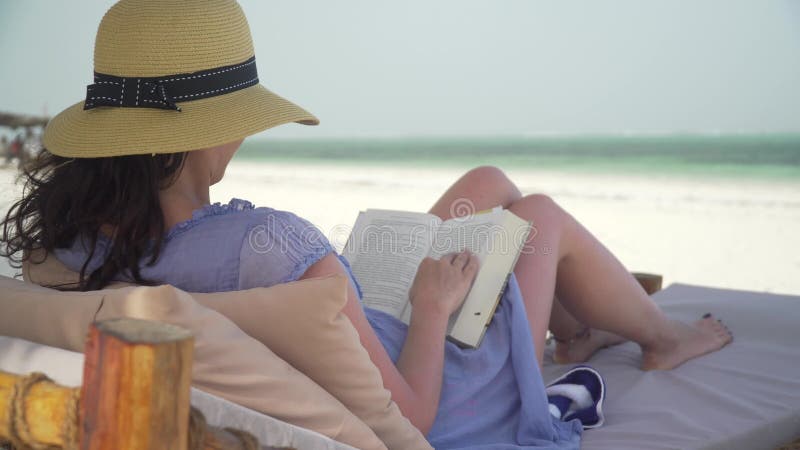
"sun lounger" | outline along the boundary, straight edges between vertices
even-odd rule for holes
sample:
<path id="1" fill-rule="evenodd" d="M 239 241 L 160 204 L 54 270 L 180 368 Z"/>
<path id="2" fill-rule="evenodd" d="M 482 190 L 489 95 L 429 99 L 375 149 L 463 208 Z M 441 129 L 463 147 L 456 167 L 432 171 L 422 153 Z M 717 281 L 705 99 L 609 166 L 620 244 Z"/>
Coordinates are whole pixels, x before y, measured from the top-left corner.
<path id="1" fill-rule="evenodd" d="M 734 334 L 735 341 L 723 350 L 689 362 L 674 370 L 665 372 L 643 372 L 639 370 L 640 355 L 637 345 L 629 343 L 603 350 L 590 359 L 589 364 L 603 374 L 607 385 L 607 395 L 604 407 L 605 421 L 602 427 L 584 431 L 582 446 L 585 450 L 667 449 L 774 449 L 800 436 L 800 297 L 674 284 L 653 296 L 670 317 L 690 321 L 710 311 L 723 318 Z M 301 448 L 339 449 L 348 447 L 311 431 L 296 427 L 193 389 L 192 404 L 200 409 L 213 425 L 237 427 L 253 433 L 263 444 Z M 0 369 L 17 373 L 43 371 L 62 384 L 76 385 L 80 382 L 83 355 L 12 338 L 0 337 Z M 573 366 L 556 365 L 552 361 L 552 348 L 547 348 L 544 369 L 546 381 L 554 380 Z"/>

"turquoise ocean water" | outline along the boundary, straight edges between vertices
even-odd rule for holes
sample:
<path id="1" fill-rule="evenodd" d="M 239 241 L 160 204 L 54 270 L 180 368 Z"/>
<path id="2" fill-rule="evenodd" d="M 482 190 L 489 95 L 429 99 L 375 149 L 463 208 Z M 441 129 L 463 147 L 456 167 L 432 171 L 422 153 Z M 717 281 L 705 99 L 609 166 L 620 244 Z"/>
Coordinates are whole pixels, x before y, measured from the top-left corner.
<path id="1" fill-rule="evenodd" d="M 465 167 L 490 164 L 509 169 L 548 169 L 578 172 L 595 172 L 642 175 L 657 174 L 696 177 L 747 178 L 762 180 L 793 181 L 800 183 L 800 133 L 793 134 L 731 135 L 585 136 L 422 138 L 365 138 L 301 139 L 256 138 L 245 141 L 236 158 L 241 161 L 303 162 L 313 164 L 340 164 L 395 165 L 433 167 Z"/>

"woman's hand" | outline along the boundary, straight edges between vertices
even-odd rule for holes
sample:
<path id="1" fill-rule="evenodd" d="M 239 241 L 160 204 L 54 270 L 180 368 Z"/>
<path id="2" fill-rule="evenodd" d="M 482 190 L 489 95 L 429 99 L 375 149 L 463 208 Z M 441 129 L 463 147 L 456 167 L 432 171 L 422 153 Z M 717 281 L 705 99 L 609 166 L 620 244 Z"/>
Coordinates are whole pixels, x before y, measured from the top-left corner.
<path id="1" fill-rule="evenodd" d="M 440 316 L 446 320 L 461 305 L 470 289 L 478 270 L 479 262 L 477 256 L 466 250 L 460 253 L 448 254 L 438 260 L 428 257 L 421 262 L 409 294 L 414 312 L 421 311 L 426 316 Z"/>

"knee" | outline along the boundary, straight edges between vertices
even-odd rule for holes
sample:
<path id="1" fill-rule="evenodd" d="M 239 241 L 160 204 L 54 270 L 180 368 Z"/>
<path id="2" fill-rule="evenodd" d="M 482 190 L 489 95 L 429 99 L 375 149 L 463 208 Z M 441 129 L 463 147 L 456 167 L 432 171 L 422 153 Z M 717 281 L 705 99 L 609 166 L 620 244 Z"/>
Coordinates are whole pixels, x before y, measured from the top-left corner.
<path id="1" fill-rule="evenodd" d="M 523 203 L 540 208 L 555 209 L 560 208 L 558 204 L 549 195 L 541 193 L 535 193 L 524 196 L 521 200 Z"/>
<path id="2" fill-rule="evenodd" d="M 487 166 L 478 166 L 468 171 L 463 177 L 466 178 L 491 181 L 496 183 L 509 182 L 510 184 L 510 181 L 502 170 L 498 167 L 486 165 Z"/>
<path id="3" fill-rule="evenodd" d="M 500 168 L 493 166 L 479 166 L 468 171 L 462 178 L 465 181 L 474 186 L 480 186 L 484 192 L 494 193 L 493 197 L 497 197 L 505 208 L 515 201 L 519 200 L 522 196 L 518 188 L 507 176 Z"/>
<path id="4" fill-rule="evenodd" d="M 519 215 L 527 217 L 540 219 L 549 218 L 565 220 L 570 218 L 569 214 L 553 199 L 548 195 L 540 193 L 535 193 L 523 197 L 512 205 L 510 209 Z"/>

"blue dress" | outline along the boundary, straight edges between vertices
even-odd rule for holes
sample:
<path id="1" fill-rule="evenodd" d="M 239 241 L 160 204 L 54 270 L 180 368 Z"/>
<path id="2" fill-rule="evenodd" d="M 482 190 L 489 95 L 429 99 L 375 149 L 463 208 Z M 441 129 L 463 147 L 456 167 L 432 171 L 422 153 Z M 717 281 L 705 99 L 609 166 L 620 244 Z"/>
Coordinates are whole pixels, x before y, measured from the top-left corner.
<path id="1" fill-rule="evenodd" d="M 437 417 L 427 437 L 436 449 L 502 450 L 507 449 L 579 449 L 581 429 L 579 421 L 562 422 L 550 416 L 542 377 L 537 361 L 520 291 L 516 279 L 512 277 L 479 349 L 462 349 L 450 342 L 446 341 L 443 383 Z M 216 203 L 195 211 L 191 219 L 176 225 L 168 231 L 162 253 L 155 265 L 142 267 L 142 277 L 173 285 L 189 292 L 217 292 L 269 286 L 298 279 L 313 264 L 334 250 L 321 232 L 308 222 L 289 212 L 262 207 L 256 209 L 249 201 L 234 199 L 227 204 Z M 382 311 L 364 307 L 366 317 L 393 361 L 397 362 L 407 331 L 407 325 Z M 56 250 L 55 256 L 72 270 L 79 270 L 88 254 L 84 240 L 77 238 L 70 248 Z M 101 263 L 108 241 L 99 239 L 97 252 L 88 267 L 91 271 Z M 344 258 L 339 257 L 357 288 L 358 284 Z M 128 280 L 124 273 L 118 280 Z"/>

